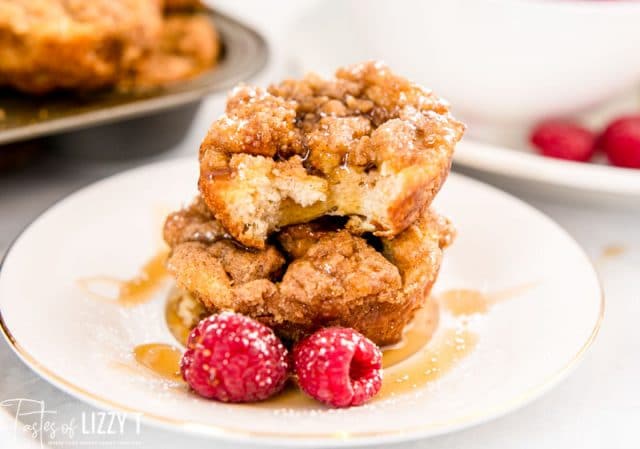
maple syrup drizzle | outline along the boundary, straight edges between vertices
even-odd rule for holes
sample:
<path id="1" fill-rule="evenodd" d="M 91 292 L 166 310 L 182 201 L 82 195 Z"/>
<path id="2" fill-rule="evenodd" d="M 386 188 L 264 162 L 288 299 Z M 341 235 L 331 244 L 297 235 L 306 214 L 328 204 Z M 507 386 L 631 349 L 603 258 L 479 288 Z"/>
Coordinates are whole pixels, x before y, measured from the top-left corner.
<path id="1" fill-rule="evenodd" d="M 459 362 L 473 351 L 478 341 L 478 336 L 469 330 L 463 329 L 458 330 L 447 329 L 433 341 L 428 344 L 401 365 L 385 369 L 382 387 L 380 391 L 372 401 L 384 400 L 389 397 L 421 389 L 427 384 L 436 380 L 454 368 Z M 318 403 L 306 395 L 291 381 L 281 393 L 265 401 L 251 405 L 255 406 L 272 408 L 276 407 L 292 409 L 318 409 Z"/>
<path id="2" fill-rule="evenodd" d="M 117 301 L 120 305 L 127 306 L 134 306 L 143 303 L 148 300 L 151 296 L 160 286 L 162 281 L 168 274 L 166 267 L 166 262 L 168 255 L 168 251 L 164 250 L 159 252 L 147 262 L 145 264 L 138 275 L 133 278 L 128 280 L 124 280 L 103 276 L 99 276 L 81 279 L 78 282 L 79 286 L 89 294 L 99 299 L 111 301 Z M 116 287 L 116 293 L 113 297 L 96 293 L 99 289 L 100 285 Z"/>
<path id="3" fill-rule="evenodd" d="M 419 353 L 412 354 L 413 357 L 401 366 L 386 369 L 381 392 L 374 398 L 376 400 L 422 388 L 426 384 L 438 379 L 449 371 L 475 348 L 478 339 L 477 335 L 465 329 L 459 330 L 447 329 L 434 341 L 425 346 Z M 182 382 L 179 367 L 181 352 L 178 348 L 167 344 L 152 343 L 138 346 L 134 350 L 135 359 L 141 365 L 163 378 L 175 382 Z M 258 406 L 292 408 L 317 408 L 318 403 L 304 395 L 294 383 L 290 382 L 282 392 L 266 401 L 251 405 Z"/>
<path id="4" fill-rule="evenodd" d="M 610 244 L 603 248 L 601 255 L 601 259 L 610 259 L 618 257 L 624 254 L 628 250 L 625 246 L 618 244 Z"/>
<path id="5" fill-rule="evenodd" d="M 413 320 L 405 329 L 402 341 L 395 345 L 382 348 L 383 354 L 383 366 L 385 370 L 404 361 L 424 348 L 437 328 L 439 312 L 439 304 L 431 299 L 426 306 L 416 314 Z M 318 403 L 314 400 L 303 394 L 294 381 L 289 381 L 284 390 L 279 394 L 265 401 L 252 405 L 271 408 L 276 407 L 292 409 L 318 409 Z M 386 387 L 389 393 L 382 396 L 383 392 L 379 393 L 376 399 L 391 394 L 395 387 L 393 385 Z M 383 382 L 383 390 L 388 381 Z M 415 363 L 408 366 L 412 367 Z"/>
<path id="6" fill-rule="evenodd" d="M 229 167 L 220 167 L 222 168 L 217 168 L 206 171 L 202 174 L 204 178 L 210 181 L 212 180 L 225 181 L 230 179 L 232 174 L 232 169 Z"/>
<path id="7" fill-rule="evenodd" d="M 436 380 L 456 366 L 462 359 L 471 353 L 476 346 L 478 338 L 476 334 L 466 329 L 447 329 L 433 341 L 429 343 L 422 351 L 404 364 L 393 369 L 385 371 L 381 390 L 375 399 L 380 399 L 390 396 L 400 394 L 424 387 L 428 383 Z"/>
<path id="8" fill-rule="evenodd" d="M 502 302 L 525 293 L 535 287 L 537 283 L 533 282 L 520 285 L 492 293 L 486 294 L 476 290 L 468 289 L 454 289 L 443 292 L 439 295 L 438 300 L 442 306 L 455 316 L 482 314 L 487 313 L 491 306 L 497 303 Z"/>
<path id="9" fill-rule="evenodd" d="M 454 316 L 469 315 L 479 313 L 486 313 L 492 303 L 491 298 L 479 291 L 466 289 L 455 289 L 443 292 L 438 298 L 441 304 Z"/>
<path id="10" fill-rule="evenodd" d="M 438 325 L 439 305 L 455 316 L 486 313 L 492 305 L 519 295 L 534 287 L 537 283 L 529 283 L 489 294 L 469 289 L 457 289 L 444 292 L 435 300 L 431 300 L 425 308 L 417 313 L 413 321 L 407 328 L 400 343 L 383 349 L 383 365 L 385 369 L 382 388 L 374 401 L 417 390 L 438 379 L 451 370 L 475 349 L 479 336 L 465 327 L 442 329 L 430 340 Z M 175 381 L 181 381 L 179 370 L 181 351 L 173 346 L 165 344 L 147 344 L 135 348 L 134 352 L 137 362 L 164 378 Z M 255 407 L 302 409 L 318 408 L 318 403 L 304 395 L 293 381 L 289 381 L 284 390 L 279 394 L 263 402 L 250 404 Z M 185 342 L 191 329 L 179 318 L 177 311 L 181 295 L 179 291 L 173 290 L 167 303 L 166 314 L 167 325 L 178 341 Z"/>
<path id="11" fill-rule="evenodd" d="M 121 282 L 119 292 L 118 301 L 126 305 L 131 305 L 140 303 L 145 301 L 150 295 L 154 291 L 159 287 L 160 281 L 168 275 L 166 268 L 166 263 L 168 254 L 165 250 L 157 254 L 144 265 L 139 275 L 129 280 Z"/>
<path id="12" fill-rule="evenodd" d="M 388 368 L 397 364 L 403 361 L 419 351 L 429 342 L 437 327 L 439 319 L 439 303 L 433 300 L 429 300 L 428 304 L 418 312 L 412 321 L 405 329 L 402 340 L 397 344 L 383 348 L 383 367 Z"/>
<path id="13" fill-rule="evenodd" d="M 272 409 L 273 408 L 296 409 L 318 409 L 319 403 L 313 399 L 305 395 L 300 389 L 294 381 L 290 380 L 282 391 L 278 394 L 258 403 L 250 404 L 253 406 Z"/>
<path id="14" fill-rule="evenodd" d="M 412 357 L 400 366 L 385 369 L 382 387 L 380 391 L 372 401 L 384 400 L 389 397 L 421 389 L 427 384 L 436 380 L 451 370 L 476 347 L 478 336 L 465 329 L 459 330 L 447 329 L 418 353 L 412 354 Z M 294 409 L 318 409 L 318 403 L 312 399 L 304 395 L 294 383 L 290 382 L 280 394 L 260 403 L 251 405 L 271 408 L 276 407 Z"/>
<path id="15" fill-rule="evenodd" d="M 439 312 L 439 306 L 436 301 L 430 300 L 426 306 L 418 312 L 412 321 L 405 329 L 402 340 L 399 343 L 383 348 L 383 366 L 387 368 L 399 363 L 416 353 L 426 345 L 437 328 Z M 178 314 L 178 309 L 184 293 L 175 288 L 169 295 L 166 305 L 165 312 L 165 318 L 169 330 L 179 343 L 185 346 L 191 329 Z"/>
<path id="16" fill-rule="evenodd" d="M 424 309 L 420 310 L 406 329 L 401 342 L 395 345 L 383 348 L 383 365 L 385 369 L 385 377 L 381 392 L 376 396 L 376 400 L 422 387 L 426 384 L 438 378 L 454 367 L 461 359 L 473 350 L 478 336 L 468 331 L 444 330 L 435 342 L 429 342 L 438 325 L 439 303 L 432 299 Z M 318 403 L 304 395 L 293 381 L 290 381 L 281 393 L 265 401 L 250 405 L 261 407 L 276 407 L 298 409 L 318 407 Z M 165 312 L 168 327 L 177 340 L 183 344 L 186 342 L 190 329 L 178 315 L 178 308 L 182 293 L 175 289 L 170 293 Z M 174 360 L 175 365 L 172 369 L 179 370 L 179 357 Z M 161 367 L 164 372 L 172 372 L 171 368 Z M 147 368 L 154 369 L 147 364 Z"/>
<path id="17" fill-rule="evenodd" d="M 176 382 L 183 382 L 180 372 L 180 361 L 182 354 L 181 350 L 169 344 L 157 343 L 138 345 L 134 348 L 133 353 L 136 361 L 139 365 L 143 366 L 164 379 Z"/>

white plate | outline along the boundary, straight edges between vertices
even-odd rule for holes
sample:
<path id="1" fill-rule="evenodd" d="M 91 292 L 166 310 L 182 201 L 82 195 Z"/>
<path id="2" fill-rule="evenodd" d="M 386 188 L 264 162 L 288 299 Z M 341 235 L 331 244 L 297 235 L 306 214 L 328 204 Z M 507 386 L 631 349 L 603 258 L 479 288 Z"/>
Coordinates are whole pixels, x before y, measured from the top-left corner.
<path id="1" fill-rule="evenodd" d="M 158 248 L 161 217 L 168 209 L 176 207 L 195 194 L 196 161 L 180 160 L 147 166 L 101 181 L 70 196 L 39 217 L 16 241 L 7 255 L 0 274 L 0 307 L 3 331 L 18 356 L 48 381 L 76 397 L 105 408 L 142 413 L 147 422 L 180 431 L 205 434 L 217 438 L 286 445 L 351 445 L 416 439 L 449 432 L 494 418 L 535 399 L 569 373 L 595 338 L 603 315 L 603 299 L 598 279 L 587 257 L 570 236 L 545 216 L 516 199 L 493 188 L 458 175 L 452 175 L 438 199 L 437 209 L 454 219 L 460 235 L 448 253 L 436 289 L 470 288 L 490 292 L 508 291 L 524 285 L 510 300 L 494 305 L 487 313 L 456 319 L 444 312 L 436 338 L 450 326 L 465 327 L 478 338 L 475 349 L 442 377 L 410 393 L 345 410 L 329 410 L 319 406 L 304 410 L 248 405 L 228 405 L 203 400 L 140 369 L 123 369 L 122 363 L 131 363 L 133 346 L 148 342 L 174 342 L 163 320 L 164 301 L 171 282 L 166 282 L 150 301 L 131 309 L 94 299 L 78 288 L 76 280 L 99 274 L 129 279 Z"/>
<path id="2" fill-rule="evenodd" d="M 493 175 L 492 180 L 497 174 L 505 186 L 516 191 L 532 191 L 566 200 L 577 200 L 593 204 L 638 205 L 640 201 L 640 170 L 629 169 L 600 164 L 569 162 L 537 155 L 529 150 L 512 148 L 465 139 L 457 145 L 454 161 L 459 166 L 471 169 L 473 174 Z"/>

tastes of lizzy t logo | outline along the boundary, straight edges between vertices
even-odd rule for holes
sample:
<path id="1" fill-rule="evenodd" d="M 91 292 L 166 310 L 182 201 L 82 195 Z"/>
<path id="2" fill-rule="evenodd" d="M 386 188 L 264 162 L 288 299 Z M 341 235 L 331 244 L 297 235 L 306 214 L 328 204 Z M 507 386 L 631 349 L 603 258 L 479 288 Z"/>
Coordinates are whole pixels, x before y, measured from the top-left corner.
<path id="1" fill-rule="evenodd" d="M 51 446 L 88 446 L 93 444 L 102 446 L 115 445 L 119 446 L 138 445 L 139 441 L 127 439 L 140 434 L 140 414 L 133 414 L 105 411 L 80 412 L 77 416 L 60 419 L 56 410 L 48 410 L 44 401 L 22 398 L 16 398 L 0 401 L 0 406 L 8 410 L 14 418 L 15 439 L 21 434 L 40 443 L 40 447 Z"/>

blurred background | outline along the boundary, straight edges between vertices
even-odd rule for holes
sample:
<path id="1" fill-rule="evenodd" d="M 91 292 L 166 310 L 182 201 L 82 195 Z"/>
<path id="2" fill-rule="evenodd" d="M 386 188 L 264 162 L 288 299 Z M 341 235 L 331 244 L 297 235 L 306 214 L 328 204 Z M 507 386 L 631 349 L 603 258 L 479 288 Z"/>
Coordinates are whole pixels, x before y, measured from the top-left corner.
<path id="1" fill-rule="evenodd" d="M 385 60 L 394 70 L 429 87 L 452 103 L 454 113 L 468 124 L 468 133 L 455 158 L 455 169 L 520 193 L 607 206 L 636 206 L 640 200 L 640 176 L 633 168 L 640 164 L 639 149 L 625 160 L 613 159 L 596 143 L 609 123 L 620 117 L 636 116 L 631 128 L 640 124 L 640 59 L 633 57 L 640 49 L 640 3 L 635 1 L 437 0 L 389 2 L 384 0 L 224 1 L 211 2 L 214 10 L 238 19 L 242 27 L 214 18 L 222 35 L 221 63 L 196 80 L 170 87 L 140 108 L 141 97 L 114 100 L 83 95 L 80 100 L 31 94 L 9 89 L 0 92 L 0 207 L 14 212 L 0 222 L 0 248 L 5 246 L 19 230 L 52 201 L 97 178 L 157 159 L 195 153 L 208 124 L 223 110 L 226 89 L 242 79 L 262 85 L 287 77 L 296 77 L 313 70 L 327 76 L 340 65 L 371 58 Z M 542 132 L 537 145 L 532 141 L 536 126 L 549 120 L 562 122 L 560 131 L 551 127 L 549 137 Z M 250 30 L 237 33 L 246 24 Z M 95 126 L 104 121 L 116 123 Z"/>
<path id="2" fill-rule="evenodd" d="M 585 248 L 598 267 L 609 298 L 608 323 L 581 371 L 568 383 L 524 411 L 482 427 L 435 440 L 430 447 L 494 447 L 517 442 L 519 448 L 578 443 L 583 447 L 637 447 L 640 398 L 635 385 L 640 365 L 633 361 L 622 370 L 617 353 L 633 359 L 639 348 L 630 319 L 640 308 L 640 297 L 631 282 L 640 274 L 640 13 L 640 2 L 607 0 L 367 0 L 207 0 L 212 12 L 205 12 L 217 29 L 221 50 L 216 62 L 196 75 L 155 90 L 134 93 L 35 94 L 13 86 L 0 88 L 0 257 L 23 228 L 54 202 L 87 184 L 120 171 L 163 159 L 197 155 L 199 144 L 210 123 L 223 111 L 227 89 L 241 81 L 262 85 L 314 71 L 326 76 L 342 65 L 368 59 L 383 59 L 398 73 L 424 85 L 450 101 L 454 114 L 468 124 L 468 132 L 456 153 L 454 170 L 500 186 L 539 208 L 563 225 Z M 46 385 L 30 372 L 0 342 L 0 398 L 15 392 L 47 396 L 63 410 L 73 411 L 76 401 Z M 11 0 L 0 0 L 0 31 L 7 21 Z M 7 84 L 3 76 L 3 41 L 0 34 L 0 83 Z M 161 432 L 148 441 L 160 445 L 166 437 Z M 162 58 L 159 71 L 169 67 Z"/>

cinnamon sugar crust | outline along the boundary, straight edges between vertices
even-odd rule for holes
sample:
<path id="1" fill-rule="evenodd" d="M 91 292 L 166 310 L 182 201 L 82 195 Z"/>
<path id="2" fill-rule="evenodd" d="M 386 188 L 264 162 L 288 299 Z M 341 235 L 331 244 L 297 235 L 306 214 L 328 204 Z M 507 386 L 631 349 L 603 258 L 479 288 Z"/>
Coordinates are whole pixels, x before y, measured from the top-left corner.
<path id="1" fill-rule="evenodd" d="M 197 200 L 192 206 L 171 215 L 165 225 L 165 237 L 172 249 L 168 267 L 178 286 L 200 301 L 211 313 L 230 310 L 250 316 L 273 328 L 278 335 L 289 341 L 296 341 L 321 327 L 332 326 L 352 327 L 380 345 L 396 343 L 401 337 L 404 327 L 428 300 L 429 293 L 439 271 L 443 249 L 450 244 L 454 234 L 451 224 L 445 219 L 428 209 L 404 231 L 393 239 L 353 235 L 338 223 L 325 220 L 287 227 L 278 233 L 260 250 L 243 247 L 221 233 L 211 233 L 207 239 L 202 238 L 202 230 L 218 229 L 219 224 Z"/>
<path id="2" fill-rule="evenodd" d="M 300 80 L 288 80 L 265 89 L 241 86 L 231 92 L 224 115 L 213 123 L 200 147 L 200 169 L 199 188 L 209 209 L 234 238 L 247 247 L 264 248 L 270 233 L 288 225 L 308 222 L 325 215 L 350 217 L 348 228 L 353 233 L 371 232 L 377 236 L 390 238 L 397 235 L 411 225 L 431 202 L 448 175 L 455 145 L 462 136 L 465 127 L 451 116 L 447 103 L 429 91 L 393 73 L 381 62 L 367 62 L 339 69 L 333 79 L 326 80 L 312 74 Z"/>

